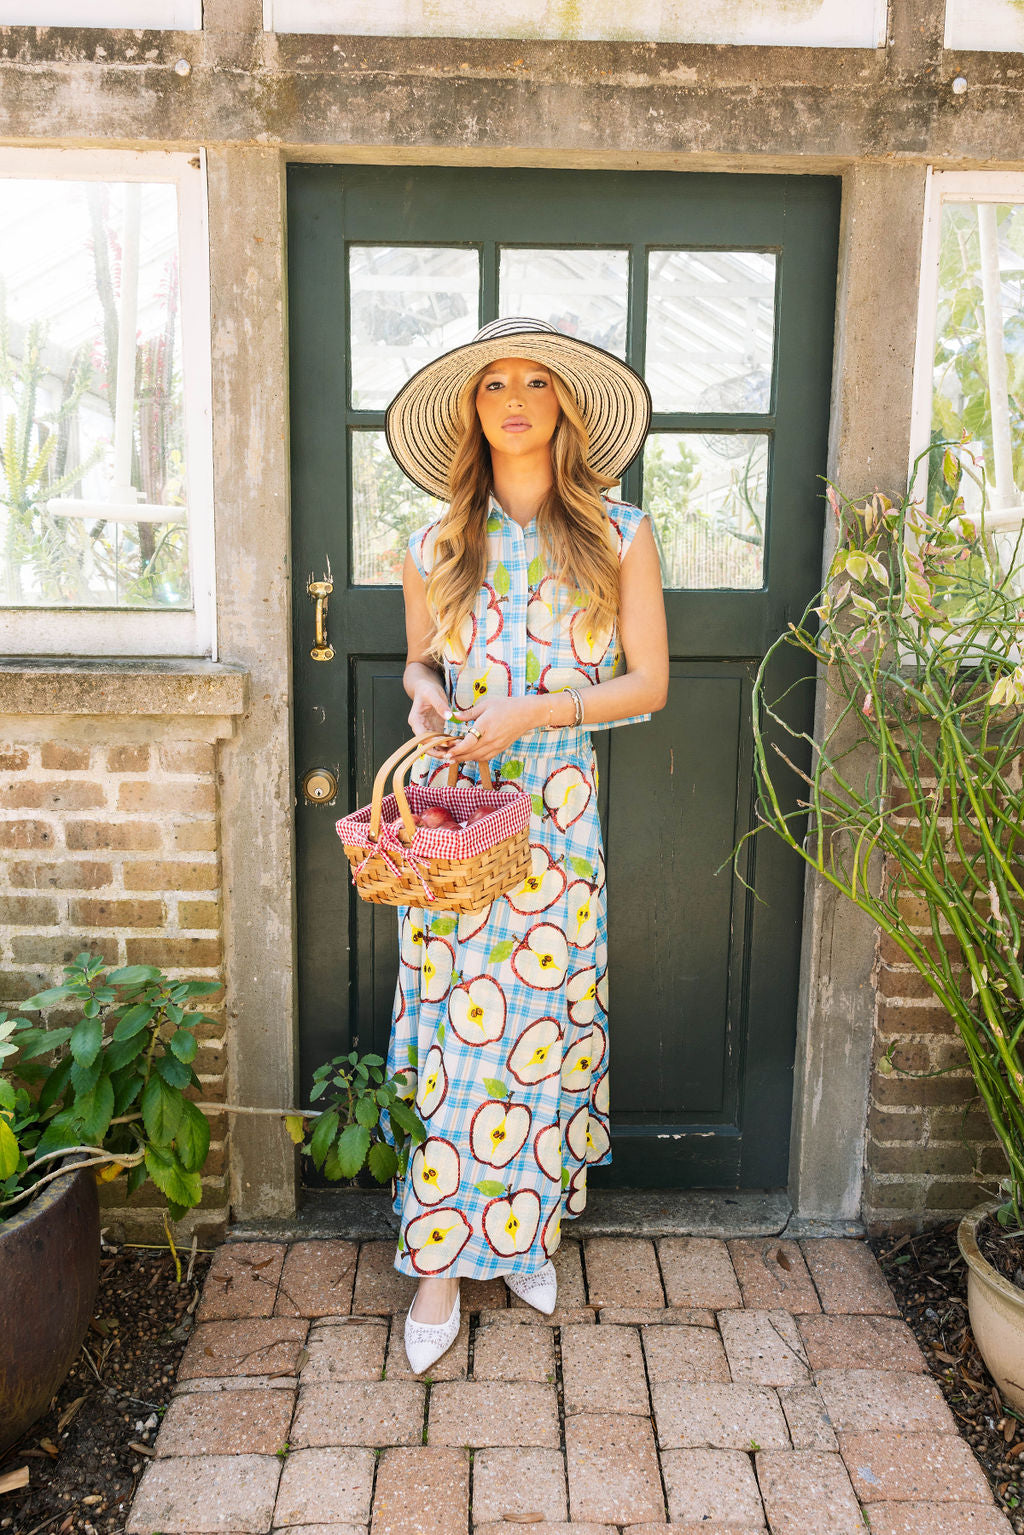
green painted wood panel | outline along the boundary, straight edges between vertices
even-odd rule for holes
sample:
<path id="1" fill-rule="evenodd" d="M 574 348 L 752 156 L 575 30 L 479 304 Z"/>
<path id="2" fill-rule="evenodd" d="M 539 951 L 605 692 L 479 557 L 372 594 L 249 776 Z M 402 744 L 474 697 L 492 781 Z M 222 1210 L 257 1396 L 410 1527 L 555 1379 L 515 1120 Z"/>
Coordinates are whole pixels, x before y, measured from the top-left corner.
<path id="1" fill-rule="evenodd" d="M 752 817 L 749 685 L 769 643 L 819 583 L 840 184 L 832 178 L 293 165 L 288 180 L 296 772 L 327 765 L 342 785 L 335 804 L 296 805 L 301 1063 L 305 1085 L 315 1064 L 357 1038 L 363 1048 L 386 1046 L 397 961 L 394 911 L 357 901 L 333 827 L 337 816 L 368 797 L 374 767 L 404 737 L 408 704 L 400 684 L 405 640 L 400 589 L 351 583 L 349 430 L 382 426 L 383 414 L 348 408 L 347 243 L 455 245 L 476 253 L 480 276 L 479 324 L 496 315 L 499 249 L 504 245 L 628 249 L 631 275 L 626 356 L 643 371 L 647 251 L 656 248 L 771 251 L 777 255 L 776 333 L 771 412 L 760 415 L 658 415 L 655 428 L 713 433 L 764 430 L 770 438 L 764 589 L 666 592 L 672 669 L 669 705 L 648 725 L 595 733 L 608 872 L 614 1163 L 594 1174 L 594 1186 L 768 1187 L 787 1181 L 803 868 L 781 845 L 761 841 L 748 853 L 743 872 L 757 899 L 723 862 Z M 336 660 L 326 666 L 309 660 L 313 616 L 304 581 L 328 556 L 336 579 L 328 620 Z M 813 689 L 795 652 L 778 670 L 778 688 L 794 683 L 793 718 L 809 724 Z M 623 497 L 642 502 L 640 463 L 624 479 Z"/>

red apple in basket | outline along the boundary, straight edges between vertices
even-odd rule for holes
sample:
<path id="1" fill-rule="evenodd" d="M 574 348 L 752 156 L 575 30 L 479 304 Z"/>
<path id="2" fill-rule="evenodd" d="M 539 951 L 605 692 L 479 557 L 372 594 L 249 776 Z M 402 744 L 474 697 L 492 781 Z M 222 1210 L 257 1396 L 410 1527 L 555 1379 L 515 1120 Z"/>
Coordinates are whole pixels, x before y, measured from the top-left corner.
<path id="1" fill-rule="evenodd" d="M 487 807 L 478 807 L 470 812 L 464 824 L 468 827 L 474 824 L 492 813 L 491 809 Z"/>

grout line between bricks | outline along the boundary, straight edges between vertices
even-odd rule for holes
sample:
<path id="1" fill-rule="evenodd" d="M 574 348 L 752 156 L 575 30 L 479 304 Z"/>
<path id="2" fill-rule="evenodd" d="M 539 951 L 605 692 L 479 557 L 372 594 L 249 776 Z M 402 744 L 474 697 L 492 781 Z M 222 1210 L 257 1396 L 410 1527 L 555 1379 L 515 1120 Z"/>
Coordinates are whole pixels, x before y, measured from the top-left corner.
<path id="1" fill-rule="evenodd" d="M 572 1514 L 570 1499 L 567 1448 L 565 1426 L 566 1420 L 564 1396 L 564 1382 L 561 1327 L 557 1326 L 552 1329 L 552 1335 L 555 1369 L 555 1379 L 560 1445 L 565 1480 L 567 1516 L 571 1518 Z"/>
<path id="2" fill-rule="evenodd" d="M 663 1467 L 660 1440 L 655 1413 L 650 1375 L 643 1329 L 641 1325 L 636 1329 L 644 1371 L 648 1400 L 649 1413 L 654 1439 L 659 1478 L 661 1485 L 666 1522 L 671 1521 L 667 1488 Z M 658 1260 L 660 1273 L 660 1256 Z"/>
<path id="3" fill-rule="evenodd" d="M 663 1300 L 663 1307 L 668 1308 L 667 1288 L 665 1282 L 658 1240 L 651 1238 L 655 1257 L 655 1261 L 661 1287 Z"/>

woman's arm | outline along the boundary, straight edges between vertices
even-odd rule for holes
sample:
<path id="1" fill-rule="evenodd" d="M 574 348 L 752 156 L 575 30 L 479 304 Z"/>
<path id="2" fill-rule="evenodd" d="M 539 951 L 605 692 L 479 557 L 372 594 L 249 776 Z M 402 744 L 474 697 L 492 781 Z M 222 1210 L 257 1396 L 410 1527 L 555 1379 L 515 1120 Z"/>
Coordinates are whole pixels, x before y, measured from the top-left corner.
<path id="1" fill-rule="evenodd" d="M 649 520 L 643 519 L 620 566 L 619 637 L 628 667 L 622 675 L 580 690 L 585 725 L 604 723 L 662 709 L 667 700 L 669 666 L 667 628 L 659 558 Z M 524 733 L 550 725 L 569 726 L 574 719 L 574 705 L 568 694 L 553 693 L 484 702 L 469 709 L 455 711 L 460 719 L 475 722 L 481 737 L 460 739 L 446 755 L 446 760 L 462 761 L 496 756 Z"/>
<path id="2" fill-rule="evenodd" d="M 403 687 L 413 702 L 408 718 L 409 724 L 416 735 L 444 730 L 448 700 L 436 659 L 430 651 L 429 643 L 433 625 L 426 598 L 425 584 L 411 555 L 407 550 L 403 570 L 403 587 L 407 642 L 407 661 L 403 676 Z"/>

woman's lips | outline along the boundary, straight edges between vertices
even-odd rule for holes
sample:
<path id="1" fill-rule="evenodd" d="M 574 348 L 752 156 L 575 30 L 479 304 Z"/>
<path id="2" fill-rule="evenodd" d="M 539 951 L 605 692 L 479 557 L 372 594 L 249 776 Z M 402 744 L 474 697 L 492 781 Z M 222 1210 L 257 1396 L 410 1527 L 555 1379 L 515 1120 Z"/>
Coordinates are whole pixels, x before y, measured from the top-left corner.
<path id="1" fill-rule="evenodd" d="M 530 429 L 530 423 L 523 418 L 513 418 L 502 423 L 502 429 L 506 431 L 518 432 Z"/>

